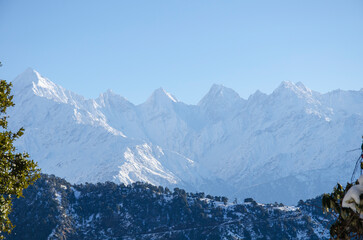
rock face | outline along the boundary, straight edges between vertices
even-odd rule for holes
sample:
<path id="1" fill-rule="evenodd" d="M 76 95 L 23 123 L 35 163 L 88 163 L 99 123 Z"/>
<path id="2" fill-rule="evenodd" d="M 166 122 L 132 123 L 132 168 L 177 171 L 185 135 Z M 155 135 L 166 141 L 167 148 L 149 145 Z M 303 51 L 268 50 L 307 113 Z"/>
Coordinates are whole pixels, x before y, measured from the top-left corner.
<path id="1" fill-rule="evenodd" d="M 142 240 L 175 239 L 189 239 L 193 240 L 218 239 L 329 239 L 328 223 L 332 220 L 330 215 L 323 215 L 321 208 L 321 198 L 305 201 L 300 201 L 297 207 L 285 206 L 281 204 L 258 204 L 252 199 L 246 199 L 242 204 L 230 203 L 226 197 L 215 197 L 201 193 L 188 193 L 176 187 L 173 192 L 168 189 L 138 182 L 128 186 L 115 184 L 111 182 L 92 184 L 72 185 L 63 179 L 44 175 L 35 184 L 24 191 L 25 198 L 14 199 L 13 211 L 10 217 L 12 221 L 16 226 L 11 235 L 6 239 L 46 240 L 61 239 L 89 240 L 98 239 L 108 240 L 115 239 L 138 239 Z"/>
<path id="2" fill-rule="evenodd" d="M 96 99 L 86 99 L 55 84 L 32 69 L 28 69 L 13 81 L 13 88 L 15 107 L 9 113 L 12 128 L 25 127 L 25 135 L 16 143 L 19 150 L 26 150 L 37 161 L 44 172 L 58 175 L 73 183 L 111 181 L 128 184 L 137 181 L 141 181 L 172 187 L 178 186 L 191 191 L 202 191 L 212 194 L 241 198 L 252 197 L 261 202 L 281 202 L 294 205 L 299 199 L 305 199 L 329 191 L 338 182 L 347 181 L 355 164 L 356 153 L 347 151 L 358 147 L 363 129 L 363 91 L 346 91 L 338 90 L 324 94 L 312 91 L 300 83 L 283 82 L 272 94 L 267 95 L 257 91 L 246 100 L 241 98 L 231 89 L 214 84 L 208 94 L 196 105 L 188 105 L 180 102 L 173 96 L 162 89 L 157 89 L 144 104 L 135 105 L 110 90 L 102 94 Z"/>

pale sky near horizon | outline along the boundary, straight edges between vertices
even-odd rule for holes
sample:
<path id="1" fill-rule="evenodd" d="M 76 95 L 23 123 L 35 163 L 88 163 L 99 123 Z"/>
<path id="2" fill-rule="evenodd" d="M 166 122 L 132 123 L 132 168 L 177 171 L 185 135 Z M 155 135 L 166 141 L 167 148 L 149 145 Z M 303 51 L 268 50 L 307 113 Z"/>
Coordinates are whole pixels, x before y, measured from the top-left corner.
<path id="1" fill-rule="evenodd" d="M 87 98 L 94 98 L 109 88 L 136 104 L 146 100 L 155 89 L 162 87 L 181 101 L 194 105 L 206 94 L 213 83 L 222 84 L 233 89 L 245 99 L 258 89 L 266 93 L 271 93 L 282 81 L 303 82 L 307 87 L 320 92 L 327 92 L 335 89 L 358 90 L 363 87 L 363 0 L 312 0 L 296 1 L 292 0 L 224 1 L 118 1 L 67 0 L 58 1 L 36 0 L 0 0 L 0 61 L 4 64 L 0 69 L 0 79 L 12 80 L 29 66 L 54 82 Z"/>

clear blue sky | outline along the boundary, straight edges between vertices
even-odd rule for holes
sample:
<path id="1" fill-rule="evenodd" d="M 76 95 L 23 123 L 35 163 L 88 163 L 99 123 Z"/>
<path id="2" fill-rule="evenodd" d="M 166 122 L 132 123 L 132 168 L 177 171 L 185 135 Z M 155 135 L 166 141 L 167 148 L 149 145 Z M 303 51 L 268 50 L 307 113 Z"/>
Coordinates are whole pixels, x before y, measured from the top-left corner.
<path id="1" fill-rule="evenodd" d="M 237 91 L 242 97 L 246 98 L 258 89 L 269 94 L 283 81 L 303 82 L 309 88 L 325 93 L 336 88 L 358 90 L 363 87 L 363 0 L 296 0 L 202 1 L 187 0 L 171 1 L 122 1 L 40 0 L 0 0 L 0 61 L 4 64 L 0 69 L 0 78 L 11 80 L 28 67 L 32 67 L 56 83 L 88 98 L 94 98 L 107 89 L 111 89 L 137 104 L 143 102 L 157 87 L 162 87 L 182 101 L 194 104 L 207 92 L 213 83 L 222 84 Z"/>

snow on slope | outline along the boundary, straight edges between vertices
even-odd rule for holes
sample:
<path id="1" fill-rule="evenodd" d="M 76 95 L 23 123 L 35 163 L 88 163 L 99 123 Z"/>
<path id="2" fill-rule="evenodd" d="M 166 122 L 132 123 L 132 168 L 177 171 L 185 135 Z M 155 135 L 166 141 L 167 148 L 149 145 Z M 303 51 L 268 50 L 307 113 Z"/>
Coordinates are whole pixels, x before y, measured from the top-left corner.
<path id="1" fill-rule="evenodd" d="M 345 151 L 359 147 L 360 138 L 363 131 L 363 91 L 346 91 L 338 90 L 325 94 L 312 91 L 300 83 L 283 82 L 272 94 L 267 95 L 258 91 L 245 100 L 232 90 L 223 86 L 213 85 L 211 89 L 198 105 L 188 105 L 181 102 L 161 88 L 156 90 L 144 104 L 134 105 L 110 90 L 95 99 L 88 100 L 53 83 L 33 70 L 29 69 L 13 80 L 16 108 L 11 112 L 13 127 L 25 126 L 26 131 L 25 136 L 17 142 L 19 149 L 28 151 L 34 159 L 38 161 L 44 172 L 56 174 L 72 182 L 93 182 L 110 180 L 128 183 L 136 181 L 146 181 L 156 185 L 180 186 L 192 191 L 197 190 L 220 195 L 224 194 L 232 198 L 253 197 L 261 202 L 282 202 L 293 205 L 300 199 L 306 199 L 330 190 L 337 181 L 343 182 L 348 180 L 354 164 L 356 153 Z"/>
<path id="2" fill-rule="evenodd" d="M 123 126 L 126 132 L 134 130 L 137 136 L 139 130 L 135 119 L 137 115 L 135 107 L 125 99 L 110 92 L 103 94 L 96 100 L 87 100 L 51 82 L 35 71 L 28 69 L 13 81 L 13 91 L 16 107 L 10 111 L 12 128 L 16 129 L 23 125 L 26 130 L 24 136 L 16 143 L 19 150 L 26 150 L 37 161 L 44 172 L 63 177 L 74 183 L 86 182 L 111 181 L 122 182 L 147 181 L 156 185 L 166 185 L 173 186 L 177 184 L 186 187 L 198 182 L 203 182 L 202 177 L 196 173 L 193 179 L 186 174 L 177 171 L 171 172 L 166 166 L 173 168 L 173 161 L 163 165 L 160 161 L 165 161 L 162 149 L 143 139 L 126 136 L 122 130 Z M 169 152 L 168 157 L 174 160 L 176 165 L 194 173 L 199 165 L 177 153 Z M 142 137 L 146 134 L 139 133 Z"/>

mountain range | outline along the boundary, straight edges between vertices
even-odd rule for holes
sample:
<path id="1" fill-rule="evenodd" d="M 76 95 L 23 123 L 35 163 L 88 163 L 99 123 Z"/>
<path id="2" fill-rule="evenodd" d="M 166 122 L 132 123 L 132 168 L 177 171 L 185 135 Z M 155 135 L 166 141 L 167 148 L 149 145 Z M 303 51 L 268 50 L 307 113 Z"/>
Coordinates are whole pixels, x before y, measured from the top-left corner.
<path id="1" fill-rule="evenodd" d="M 12 81 L 15 107 L 9 111 L 11 129 L 25 127 L 25 134 L 15 143 L 18 151 L 27 151 L 39 165 L 44 173 L 53 174 L 64 178 L 72 183 L 93 183 L 110 181 L 128 184 L 138 181 L 170 187 L 182 187 L 189 191 L 201 191 L 215 195 L 227 195 L 230 199 L 252 197 L 259 202 L 281 202 L 287 204 L 296 204 L 298 200 L 311 198 L 324 192 L 330 192 L 335 183 L 349 180 L 359 153 L 349 150 L 359 148 L 363 127 L 363 89 L 356 91 L 335 90 L 324 94 L 310 90 L 301 83 L 283 82 L 270 95 L 257 91 L 247 99 L 243 99 L 232 89 L 219 85 L 213 85 L 210 90 L 197 105 L 187 105 L 162 88 L 155 90 L 143 104 L 135 105 L 123 97 L 109 90 L 95 99 L 87 99 L 56 84 L 32 69 L 28 69 Z"/>

